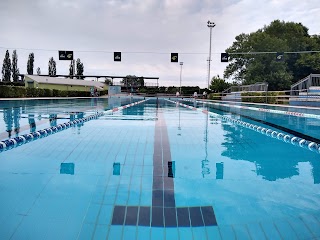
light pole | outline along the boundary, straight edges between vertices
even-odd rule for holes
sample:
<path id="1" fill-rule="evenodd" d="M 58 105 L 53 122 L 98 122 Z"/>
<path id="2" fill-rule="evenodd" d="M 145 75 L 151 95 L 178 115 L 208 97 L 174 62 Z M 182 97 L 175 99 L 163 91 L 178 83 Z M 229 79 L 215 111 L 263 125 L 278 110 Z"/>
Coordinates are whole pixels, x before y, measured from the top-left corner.
<path id="1" fill-rule="evenodd" d="M 212 28 L 216 26 L 214 22 L 212 22 L 208 21 L 207 24 L 207 25 L 210 29 L 210 39 L 209 54 L 209 60 L 208 75 L 208 89 L 209 91 L 210 78 L 210 74 L 211 58 L 211 48 L 212 32 Z"/>
<path id="2" fill-rule="evenodd" d="M 182 70 L 183 62 L 180 62 L 181 69 L 180 70 L 180 89 L 179 93 L 180 91 L 180 97 L 182 95 L 181 88 L 181 84 L 182 74 Z"/>

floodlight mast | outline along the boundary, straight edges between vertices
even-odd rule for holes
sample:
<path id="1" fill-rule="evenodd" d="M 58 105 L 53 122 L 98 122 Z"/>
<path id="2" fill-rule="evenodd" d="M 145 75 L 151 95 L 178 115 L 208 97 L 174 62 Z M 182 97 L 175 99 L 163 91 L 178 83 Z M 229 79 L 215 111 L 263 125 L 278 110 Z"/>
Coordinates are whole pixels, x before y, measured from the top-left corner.
<path id="1" fill-rule="evenodd" d="M 214 28 L 216 26 L 214 22 L 210 22 L 210 19 L 207 23 L 207 25 L 210 29 L 210 38 L 209 53 L 209 58 L 208 62 L 209 60 L 208 75 L 208 89 L 209 91 L 210 81 L 210 76 L 211 60 L 211 50 L 212 34 L 212 28 Z"/>
<path id="2" fill-rule="evenodd" d="M 183 62 L 180 62 L 181 69 L 180 70 L 180 92 L 179 90 L 180 94 L 181 95 L 182 95 L 181 88 L 182 74 L 182 70 Z"/>

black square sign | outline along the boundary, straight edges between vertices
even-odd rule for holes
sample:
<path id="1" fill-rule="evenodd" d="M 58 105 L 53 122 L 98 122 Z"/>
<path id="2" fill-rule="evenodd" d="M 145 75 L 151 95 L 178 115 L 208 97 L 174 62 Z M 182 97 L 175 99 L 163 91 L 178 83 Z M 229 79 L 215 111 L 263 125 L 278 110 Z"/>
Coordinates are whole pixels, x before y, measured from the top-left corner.
<path id="1" fill-rule="evenodd" d="M 73 60 L 73 51 L 59 51 L 59 60 Z"/>
<path id="2" fill-rule="evenodd" d="M 73 51 L 66 51 L 66 60 L 73 60 Z"/>
<path id="3" fill-rule="evenodd" d="M 171 53 L 171 62 L 178 62 L 178 53 Z"/>
<path id="4" fill-rule="evenodd" d="M 277 52 L 276 57 L 276 61 L 284 61 L 284 53 L 282 52 Z"/>
<path id="5" fill-rule="evenodd" d="M 121 52 L 114 52 L 114 61 L 119 61 L 120 63 L 121 59 Z"/>
<path id="6" fill-rule="evenodd" d="M 228 53 L 221 53 L 221 62 L 228 62 L 229 57 Z"/>

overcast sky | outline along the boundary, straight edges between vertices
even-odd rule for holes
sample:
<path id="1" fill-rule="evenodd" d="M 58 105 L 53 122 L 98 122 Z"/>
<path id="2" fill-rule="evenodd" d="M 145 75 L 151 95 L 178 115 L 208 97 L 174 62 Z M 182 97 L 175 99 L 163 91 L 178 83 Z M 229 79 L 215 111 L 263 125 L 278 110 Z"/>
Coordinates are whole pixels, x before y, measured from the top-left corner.
<path id="1" fill-rule="evenodd" d="M 222 75 L 226 64 L 220 62 L 220 53 L 233 44 L 236 35 L 253 32 L 276 19 L 299 22 L 309 28 L 309 34 L 320 34 L 320 9 L 319 0 L 166 0 L 162 1 L 158 0 L 0 0 L 1 31 L 0 36 L 0 55 L 1 67 L 6 49 L 12 54 L 13 49 L 17 49 L 19 73 L 26 73 L 26 65 L 29 53 L 34 51 L 35 57 L 35 69 L 40 66 L 42 74 L 48 74 L 48 61 L 51 56 L 57 61 L 57 74 L 68 74 L 69 62 L 58 60 L 58 50 L 73 50 L 76 58 L 80 58 L 84 65 L 84 74 L 121 75 L 129 75 L 159 77 L 159 86 L 179 86 L 180 76 L 180 63 L 170 63 L 170 52 L 179 52 L 179 60 L 184 63 L 182 70 L 182 85 L 207 87 L 207 78 L 208 70 L 207 61 L 209 54 L 209 29 L 205 23 L 209 20 L 215 22 L 216 26 L 212 32 L 212 53 L 211 76 Z M 122 51 L 122 62 L 113 62 L 113 51 Z"/>

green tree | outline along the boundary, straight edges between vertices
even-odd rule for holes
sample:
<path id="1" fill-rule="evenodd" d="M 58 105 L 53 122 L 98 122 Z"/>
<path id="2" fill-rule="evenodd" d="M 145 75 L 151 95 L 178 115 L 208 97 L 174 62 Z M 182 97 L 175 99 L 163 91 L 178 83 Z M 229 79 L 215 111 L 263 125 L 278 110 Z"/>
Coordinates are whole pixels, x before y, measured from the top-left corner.
<path id="1" fill-rule="evenodd" d="M 5 57 L 3 61 L 2 72 L 2 81 L 10 81 L 11 69 L 11 64 L 10 55 L 8 50 L 6 50 L 6 52 Z"/>
<path id="2" fill-rule="evenodd" d="M 251 34 L 245 34 L 243 33 L 236 37 L 236 41 L 225 51 L 229 53 L 230 59 L 229 65 L 225 68 L 224 78 L 231 78 L 242 84 L 251 84 L 257 82 L 269 82 L 269 90 L 287 90 L 292 84 L 311 73 L 319 73 L 319 54 L 302 53 L 296 54 L 285 54 L 284 61 L 276 61 L 276 55 L 265 52 L 288 52 L 311 51 L 319 50 L 320 46 L 319 36 L 309 36 L 307 28 L 300 23 L 286 22 L 275 20 L 269 25 Z"/>
<path id="3" fill-rule="evenodd" d="M 111 86 L 112 84 L 112 80 L 109 78 L 105 78 L 105 84 Z"/>
<path id="4" fill-rule="evenodd" d="M 34 61 L 34 53 L 30 53 L 28 58 L 27 65 L 27 72 L 29 75 L 33 75 Z"/>
<path id="5" fill-rule="evenodd" d="M 127 76 L 120 81 L 120 82 L 124 84 L 124 85 L 127 89 L 127 92 L 130 87 L 130 91 L 132 89 L 136 89 L 138 87 L 142 85 L 140 85 L 142 82 L 144 86 L 144 80 L 143 76 L 142 79 L 134 75 L 127 75 Z"/>
<path id="6" fill-rule="evenodd" d="M 142 76 L 138 78 L 137 81 L 138 86 L 144 87 L 144 77 Z"/>
<path id="7" fill-rule="evenodd" d="M 230 62 L 226 68 L 224 72 L 224 77 L 227 78 L 231 78 L 231 77 L 237 82 L 242 83 L 242 82 L 245 78 L 247 65 L 253 60 L 252 55 L 244 54 L 238 54 L 234 55 L 230 54 L 229 56 L 229 60 Z M 226 52 L 231 53 L 247 53 L 251 51 L 252 51 L 252 46 L 250 46 L 249 39 L 250 34 L 245 34 L 243 33 L 235 37 L 236 41 L 234 42 L 232 46 L 227 49 Z"/>
<path id="8" fill-rule="evenodd" d="M 81 76 L 83 76 L 84 70 L 84 66 L 80 59 L 78 58 L 76 62 L 76 74 L 78 79 L 85 79 Z"/>
<path id="9" fill-rule="evenodd" d="M 52 56 L 49 60 L 48 65 L 48 75 L 51 76 L 56 76 L 56 63 L 53 57 Z"/>
<path id="10" fill-rule="evenodd" d="M 308 73 L 320 73 L 320 53 L 313 53 L 311 54 L 301 54 L 300 58 L 295 62 L 295 67 L 301 71 L 301 73 L 302 77 L 306 75 L 308 75 Z M 309 46 L 309 50 L 313 50 L 320 51 L 320 35 L 313 35 L 308 40 Z"/>
<path id="11" fill-rule="evenodd" d="M 217 75 L 212 78 L 210 86 L 210 90 L 212 90 L 214 92 L 221 92 L 225 90 L 231 86 L 231 84 L 230 84 L 223 79 L 218 76 L 220 75 Z"/>
<path id="12" fill-rule="evenodd" d="M 18 62 L 18 56 L 16 52 L 16 50 L 14 50 L 12 56 L 12 67 L 11 69 L 13 82 L 17 82 L 19 78 L 19 70 L 17 62 Z"/>
<path id="13" fill-rule="evenodd" d="M 37 75 L 40 75 L 41 74 L 41 70 L 39 66 L 37 69 Z"/>
<path id="14" fill-rule="evenodd" d="M 69 73 L 70 79 L 74 74 L 74 61 L 72 60 L 69 66 Z"/>
<path id="15" fill-rule="evenodd" d="M 137 86 L 138 84 L 138 77 L 134 75 L 127 75 L 126 77 L 121 80 L 121 84 L 122 83 L 126 86 Z"/>

